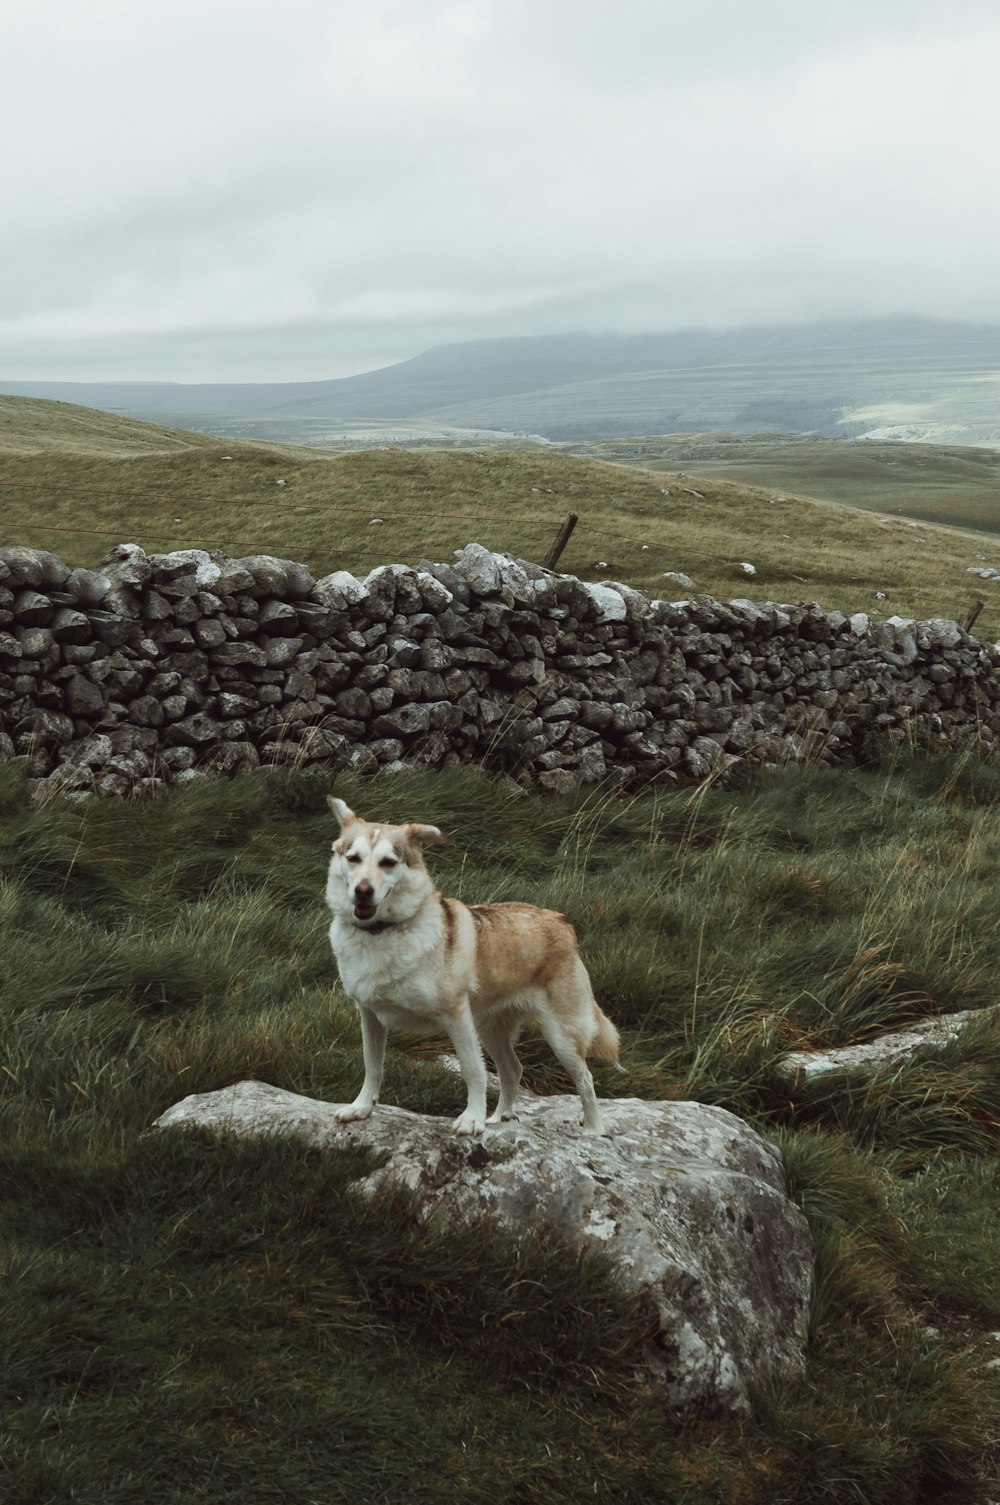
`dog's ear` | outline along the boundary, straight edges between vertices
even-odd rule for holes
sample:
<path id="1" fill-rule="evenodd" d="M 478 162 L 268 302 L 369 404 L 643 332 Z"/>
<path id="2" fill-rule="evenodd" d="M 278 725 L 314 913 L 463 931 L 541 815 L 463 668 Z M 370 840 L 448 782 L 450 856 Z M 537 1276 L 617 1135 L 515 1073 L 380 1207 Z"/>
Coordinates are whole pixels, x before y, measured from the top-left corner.
<path id="1" fill-rule="evenodd" d="M 330 794 L 327 798 L 328 806 L 338 821 L 342 831 L 349 821 L 357 819 L 355 814 L 344 801 Z"/>
<path id="2" fill-rule="evenodd" d="M 408 824 L 405 828 L 406 838 L 417 846 L 445 843 L 450 839 L 435 826 L 419 824 Z"/>

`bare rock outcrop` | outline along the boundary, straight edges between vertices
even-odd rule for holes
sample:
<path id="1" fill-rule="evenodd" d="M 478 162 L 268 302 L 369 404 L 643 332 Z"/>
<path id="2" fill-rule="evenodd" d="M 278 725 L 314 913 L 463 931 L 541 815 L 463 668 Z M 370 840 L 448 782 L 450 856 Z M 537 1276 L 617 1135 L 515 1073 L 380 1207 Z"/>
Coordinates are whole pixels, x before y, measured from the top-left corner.
<path id="1" fill-rule="evenodd" d="M 995 1009 L 974 1009 L 924 1019 L 896 1030 L 886 1032 L 864 1043 L 816 1050 L 788 1052 L 777 1064 L 779 1073 L 789 1079 L 818 1077 L 833 1071 L 847 1071 L 871 1074 L 881 1070 L 892 1071 L 911 1060 L 933 1054 L 937 1050 L 959 1039 L 964 1029 L 971 1024 L 993 1021 L 1000 1017 Z"/>
<path id="2" fill-rule="evenodd" d="M 614 1257 L 626 1281 L 639 1288 L 657 1314 L 657 1331 L 648 1353 L 649 1367 L 669 1402 L 680 1410 L 705 1409 L 746 1412 L 754 1386 L 802 1370 L 812 1278 L 812 1245 L 805 1218 L 788 1197 L 779 1153 L 747 1124 L 721 1108 L 698 1104 L 621 1100 L 604 1102 L 608 1136 L 586 1136 L 579 1130 L 577 1101 L 569 1097 L 526 1098 L 520 1121 L 489 1127 L 480 1141 L 452 1138 L 446 1120 L 383 1106 L 365 1123 L 338 1124 L 335 1105 L 312 1100 L 257 1081 L 242 1084 L 185 1099 L 157 1119 L 159 1129 L 199 1126 L 241 1134 L 283 1133 L 320 1148 L 363 1145 L 385 1152 L 387 1161 L 361 1184 L 371 1193 L 391 1181 L 411 1194 L 419 1216 L 494 1221 L 509 1234 L 545 1226 L 575 1247 L 598 1244 Z"/>

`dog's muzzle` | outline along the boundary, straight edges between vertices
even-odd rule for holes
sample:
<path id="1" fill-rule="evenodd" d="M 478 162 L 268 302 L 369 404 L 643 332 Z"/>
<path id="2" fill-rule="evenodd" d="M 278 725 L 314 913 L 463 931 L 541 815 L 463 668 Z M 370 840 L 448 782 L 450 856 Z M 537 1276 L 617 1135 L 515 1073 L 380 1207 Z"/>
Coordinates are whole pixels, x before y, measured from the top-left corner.
<path id="1" fill-rule="evenodd" d="M 374 919 L 378 908 L 374 900 L 374 888 L 367 881 L 358 884 L 354 891 L 354 915 L 357 920 L 364 921 Z"/>

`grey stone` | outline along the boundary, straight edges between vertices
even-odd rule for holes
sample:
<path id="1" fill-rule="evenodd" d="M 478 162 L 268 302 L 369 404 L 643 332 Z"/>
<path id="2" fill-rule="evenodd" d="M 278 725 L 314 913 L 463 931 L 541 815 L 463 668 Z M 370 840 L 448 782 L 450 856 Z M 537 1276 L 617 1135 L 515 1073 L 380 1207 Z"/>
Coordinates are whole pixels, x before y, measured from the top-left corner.
<path id="1" fill-rule="evenodd" d="M 297 601 L 296 608 L 301 630 L 307 631 L 320 641 L 326 641 L 333 634 L 338 615 L 328 607 L 311 601 Z"/>
<path id="2" fill-rule="evenodd" d="M 568 768 L 549 768 L 537 774 L 535 780 L 540 788 L 551 794 L 562 795 L 572 793 L 577 787 L 580 781 L 578 774 Z M 541 764 L 545 754 L 543 758 L 538 760 Z"/>
<path id="3" fill-rule="evenodd" d="M 405 704 L 394 708 L 379 716 L 371 723 L 374 736 L 381 738 L 410 738 L 430 729 L 430 710 L 426 704 Z"/>
<path id="4" fill-rule="evenodd" d="M 922 1020 L 898 1030 L 888 1032 L 862 1044 L 809 1051 L 788 1052 L 777 1064 L 780 1074 L 794 1079 L 799 1076 L 809 1078 L 833 1071 L 856 1071 L 868 1074 L 883 1068 L 891 1071 L 906 1061 L 925 1055 L 956 1040 L 969 1024 L 996 1021 L 1000 1016 L 994 1008 L 963 1011 Z"/>
<path id="5" fill-rule="evenodd" d="M 402 566 L 379 566 L 368 575 L 362 583 L 365 593 L 361 606 L 365 614 L 371 621 L 386 622 L 395 614 L 400 574 L 405 573 Z"/>
<path id="6" fill-rule="evenodd" d="M 26 733 L 43 744 L 62 743 L 71 743 L 76 732 L 72 720 L 68 715 L 49 709 L 35 708 L 16 726 L 19 734 Z"/>
<path id="7" fill-rule="evenodd" d="M 343 690 L 335 695 L 334 700 L 337 712 L 340 716 L 365 722 L 369 720 L 372 714 L 372 704 L 369 694 L 364 690 L 356 687 Z"/>
<path id="8" fill-rule="evenodd" d="M 594 614 L 599 621 L 624 621 L 627 615 L 627 607 L 624 597 L 619 589 L 602 583 L 592 583 L 582 586 L 593 604 Z"/>
<path id="9" fill-rule="evenodd" d="M 212 663 L 226 665 L 247 665 L 264 669 L 267 665 L 267 657 L 265 651 L 255 643 L 240 641 L 225 642 L 211 651 Z"/>
<path id="10" fill-rule="evenodd" d="M 48 627 L 19 625 L 16 629 L 16 636 L 20 644 L 24 658 L 45 661 L 55 657 L 55 641 L 53 633 Z"/>
<path id="11" fill-rule="evenodd" d="M 419 659 L 420 665 L 424 670 L 439 671 L 450 668 L 456 661 L 456 650 L 448 644 L 437 638 L 427 638 L 423 643 L 419 651 Z"/>
<path id="12" fill-rule="evenodd" d="M 150 562 L 143 549 L 137 545 L 126 543 L 119 545 L 110 552 L 98 567 L 99 572 L 109 577 L 114 587 L 129 586 L 139 590 L 148 583 L 152 572 Z"/>
<path id="13" fill-rule="evenodd" d="M 99 716 L 106 706 L 108 697 L 107 692 L 82 673 L 76 673 L 67 682 L 64 689 L 66 710 L 74 716 L 87 717 Z"/>
<path id="14" fill-rule="evenodd" d="M 208 617 L 199 619 L 192 624 L 192 634 L 199 647 L 208 650 L 220 647 L 229 640 L 224 624 L 217 618 Z"/>
<path id="15" fill-rule="evenodd" d="M 280 597 L 285 591 L 289 583 L 289 574 L 285 561 L 270 556 L 254 555 L 230 561 L 228 567 L 231 572 L 234 568 L 250 575 L 253 581 L 252 593 L 259 596 Z M 232 574 L 227 577 L 220 577 L 219 583 L 220 587 L 232 579 Z"/>
<path id="16" fill-rule="evenodd" d="M 89 610 L 87 614 L 93 629 L 95 637 L 102 643 L 110 647 L 121 647 L 130 637 L 130 625 L 127 619 L 118 612 L 103 610 Z"/>
<path id="17" fill-rule="evenodd" d="M 175 721 L 184 717 L 192 708 L 191 703 L 185 695 L 180 693 L 174 693 L 164 696 L 159 703 L 162 707 L 163 717 L 168 721 Z"/>
<path id="18" fill-rule="evenodd" d="M 131 701 L 129 707 L 129 720 L 137 725 L 156 728 L 163 725 L 165 718 L 164 710 L 160 700 L 151 695 L 140 695 Z"/>
<path id="19" fill-rule="evenodd" d="M 8 584 L 14 589 L 25 587 L 35 590 L 59 589 L 68 579 L 70 571 L 57 556 L 48 551 L 17 546 L 13 547 L 0 547 L 0 583 Z"/>
<path id="20" fill-rule="evenodd" d="M 416 582 L 424 607 L 432 613 L 437 613 L 450 606 L 454 598 L 454 594 L 436 575 L 421 569 L 416 572 Z"/>
<path id="21" fill-rule="evenodd" d="M 311 594 L 315 602 L 335 612 L 342 612 L 364 600 L 367 593 L 366 588 L 355 576 L 345 571 L 336 571 L 315 582 Z"/>
<path id="22" fill-rule="evenodd" d="M 53 619 L 54 609 L 49 597 L 29 588 L 18 591 L 13 600 L 13 616 L 18 622 L 26 626 L 38 626 L 47 625 Z"/>
<path id="23" fill-rule="evenodd" d="M 263 645 L 268 667 L 284 667 L 296 659 L 303 647 L 303 639 L 299 637 L 270 636 L 266 639 Z"/>
<path id="24" fill-rule="evenodd" d="M 218 725 L 209 717 L 199 712 L 165 726 L 163 734 L 168 745 L 189 745 L 202 746 L 216 740 L 218 736 Z"/>
<path id="25" fill-rule="evenodd" d="M 192 595 L 201 590 L 210 589 L 220 581 L 221 573 L 220 566 L 212 560 L 207 551 L 198 549 L 188 549 L 150 556 L 149 563 L 152 579 L 161 584 L 183 585 L 183 593 Z"/>
<path id="26" fill-rule="evenodd" d="M 78 645 L 88 643 L 92 635 L 92 625 L 88 617 L 82 612 L 63 606 L 56 612 L 51 624 L 54 638 L 60 643 Z"/>
<path id="27" fill-rule="evenodd" d="M 805 1219 L 788 1197 L 779 1153 L 746 1124 L 721 1108 L 693 1103 L 606 1102 L 607 1136 L 583 1135 L 575 1098 L 526 1098 L 520 1121 L 488 1126 L 482 1140 L 470 1143 L 450 1136 L 447 1121 L 382 1106 L 364 1123 L 338 1124 L 334 1104 L 317 1102 L 259 1082 L 244 1082 L 219 1091 L 187 1098 L 157 1119 L 156 1128 L 209 1128 L 236 1134 L 282 1133 L 324 1150 L 365 1146 L 388 1158 L 360 1183 L 369 1195 L 391 1186 L 411 1197 L 417 1217 L 494 1222 L 514 1237 L 543 1227 L 581 1249 L 598 1247 L 615 1259 L 624 1281 L 643 1293 L 656 1315 L 657 1333 L 647 1352 L 651 1373 L 670 1403 L 680 1411 L 717 1410 L 746 1414 L 753 1388 L 803 1371 L 812 1278 L 812 1245 Z"/>
<path id="28" fill-rule="evenodd" d="M 127 585 L 120 585 L 113 582 L 105 596 L 102 608 L 119 616 L 131 620 L 139 620 L 142 614 L 142 598 L 137 588 Z"/>
<path id="29" fill-rule="evenodd" d="M 220 561 L 220 577 L 214 589 L 221 594 L 231 596 L 256 590 L 256 581 L 254 575 L 238 560 L 231 559 Z"/>
<path id="30" fill-rule="evenodd" d="M 463 548 L 455 551 L 456 562 L 454 571 L 463 578 L 472 593 L 479 596 L 488 596 L 498 594 L 502 585 L 502 558 L 480 544 L 470 543 Z"/>
<path id="31" fill-rule="evenodd" d="M 102 766 L 110 760 L 114 753 L 113 745 L 109 737 L 103 734 L 93 734 L 60 749 L 59 756 L 63 764 L 84 765 L 93 768 Z"/>
<path id="32" fill-rule="evenodd" d="M 261 633 L 291 636 L 299 630 L 299 620 L 295 608 L 286 602 L 274 599 L 269 599 L 262 602 L 258 616 L 258 625 Z"/>

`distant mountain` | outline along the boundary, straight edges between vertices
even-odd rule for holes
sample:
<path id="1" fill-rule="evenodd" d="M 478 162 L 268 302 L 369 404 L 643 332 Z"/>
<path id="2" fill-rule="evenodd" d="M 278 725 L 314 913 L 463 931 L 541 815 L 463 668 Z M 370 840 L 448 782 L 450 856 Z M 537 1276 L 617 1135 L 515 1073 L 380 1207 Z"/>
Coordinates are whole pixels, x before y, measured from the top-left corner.
<path id="1" fill-rule="evenodd" d="M 569 440 L 648 432 L 813 432 L 851 437 L 863 434 L 956 443 L 1000 444 L 1000 327 L 899 319 L 637 335 L 566 335 L 484 340 L 440 346 L 391 367 L 340 380 L 299 383 L 224 384 L 0 382 L 0 391 L 84 404 L 147 420 L 228 434 L 251 428 L 260 437 L 295 438 L 297 425 L 308 423 L 310 437 L 362 422 L 498 429 Z"/>

